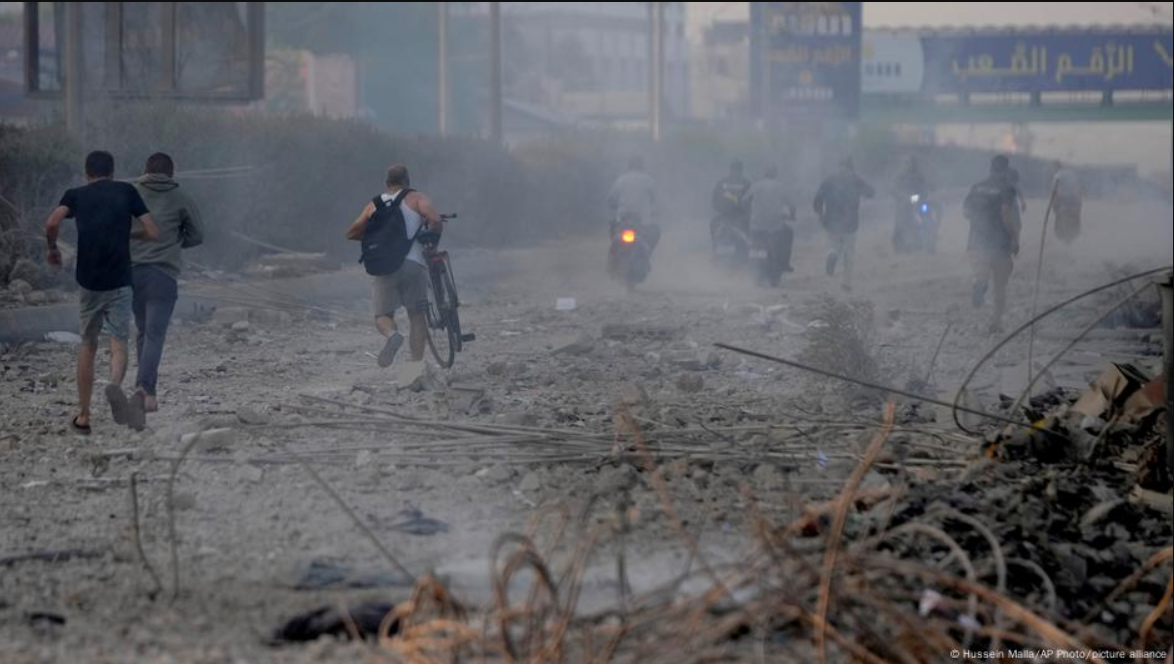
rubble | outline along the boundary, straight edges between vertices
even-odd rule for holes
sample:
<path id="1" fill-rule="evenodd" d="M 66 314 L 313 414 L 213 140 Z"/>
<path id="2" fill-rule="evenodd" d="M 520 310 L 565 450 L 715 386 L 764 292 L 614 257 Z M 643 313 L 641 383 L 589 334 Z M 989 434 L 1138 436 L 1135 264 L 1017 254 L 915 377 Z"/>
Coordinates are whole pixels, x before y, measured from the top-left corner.
<path id="1" fill-rule="evenodd" d="M 687 373 L 679 375 L 675 382 L 677 388 L 683 392 L 693 394 L 701 391 L 704 387 L 704 380 L 701 375 L 694 373 Z"/>

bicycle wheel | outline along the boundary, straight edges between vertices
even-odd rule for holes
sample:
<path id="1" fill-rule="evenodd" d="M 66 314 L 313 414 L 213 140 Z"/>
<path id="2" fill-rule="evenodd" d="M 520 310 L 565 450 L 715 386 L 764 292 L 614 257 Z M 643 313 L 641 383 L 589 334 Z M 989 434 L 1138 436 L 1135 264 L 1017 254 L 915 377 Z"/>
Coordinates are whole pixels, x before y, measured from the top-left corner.
<path id="1" fill-rule="evenodd" d="M 458 310 L 459 302 L 453 277 L 446 260 L 442 274 L 442 282 L 445 293 L 445 302 L 447 313 L 446 325 L 450 344 L 458 353 L 463 347 L 462 334 Z"/>
<path id="2" fill-rule="evenodd" d="M 436 269 L 430 269 L 430 277 L 428 281 L 429 311 L 429 319 L 426 328 L 427 334 L 426 338 L 427 344 L 433 356 L 441 367 L 449 368 L 453 365 L 457 348 L 452 342 L 451 334 L 448 330 L 449 324 L 449 310 L 447 306 L 442 279 Z"/>

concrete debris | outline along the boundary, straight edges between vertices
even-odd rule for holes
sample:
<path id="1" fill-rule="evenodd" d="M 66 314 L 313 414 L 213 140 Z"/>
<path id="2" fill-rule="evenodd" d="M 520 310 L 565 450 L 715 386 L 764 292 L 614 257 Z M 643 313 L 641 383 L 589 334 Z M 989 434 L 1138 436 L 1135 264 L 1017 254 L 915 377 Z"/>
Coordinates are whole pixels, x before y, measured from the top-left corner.
<path id="1" fill-rule="evenodd" d="M 704 380 L 701 375 L 694 373 L 686 373 L 679 376 L 675 382 L 677 388 L 686 393 L 696 393 L 701 391 L 704 387 Z"/>
<path id="2" fill-rule="evenodd" d="M 24 282 L 34 287 L 43 283 L 46 279 L 46 274 L 44 269 L 36 263 L 28 259 L 23 258 L 16 260 L 8 274 L 8 279 L 10 284 L 18 281 Z"/>
<path id="3" fill-rule="evenodd" d="M 669 341 L 682 337 L 684 333 L 683 329 L 679 327 L 664 325 L 659 326 L 655 325 L 618 323 L 609 323 L 602 326 L 601 333 L 602 338 L 609 340 L 624 341 L 639 339 Z"/>
<path id="4" fill-rule="evenodd" d="M 582 333 L 570 340 L 566 340 L 556 343 L 552 352 L 553 355 L 585 355 L 591 353 L 595 347 L 595 341 L 588 333 Z"/>
<path id="5" fill-rule="evenodd" d="M 250 407 L 245 406 L 237 408 L 237 418 L 240 423 L 248 425 L 265 425 L 270 423 L 270 419 L 268 415 L 260 412 Z"/>
<path id="6" fill-rule="evenodd" d="M 336 271 L 340 266 L 337 260 L 331 259 L 326 253 L 302 253 L 290 252 L 284 253 L 266 254 L 257 259 L 256 263 L 245 270 L 245 275 L 266 278 L 282 278 L 301 277 L 324 272 Z"/>
<path id="7" fill-rule="evenodd" d="M 517 475 L 511 466 L 504 464 L 497 464 L 495 465 L 482 468 L 475 472 L 474 476 L 489 484 L 502 484 L 510 481 Z"/>
<path id="8" fill-rule="evenodd" d="M 190 433 L 182 436 L 180 440 L 182 446 L 187 446 L 194 443 L 193 453 L 201 453 L 223 451 L 229 449 L 235 441 L 235 431 L 230 428 L 216 428 L 194 433 Z"/>
<path id="9" fill-rule="evenodd" d="M 542 486 L 542 481 L 539 475 L 532 471 L 526 473 L 518 484 L 517 489 L 524 492 L 534 492 L 539 490 Z"/>
<path id="10" fill-rule="evenodd" d="M 234 332 L 247 332 L 250 328 L 250 322 L 241 320 L 233 323 L 232 322 L 231 329 Z"/>
<path id="11" fill-rule="evenodd" d="M 181 511 L 189 511 L 196 508 L 197 502 L 195 494 L 187 491 L 177 491 L 173 494 L 171 504 L 173 509 L 178 512 Z"/>
<path id="12" fill-rule="evenodd" d="M 396 385 L 399 390 L 405 390 L 413 392 L 436 391 L 444 388 L 444 380 L 439 370 L 426 360 L 400 362 L 389 367 L 389 380 Z"/>
<path id="13" fill-rule="evenodd" d="M 29 282 L 19 278 L 13 280 L 9 283 L 7 288 L 9 292 L 19 295 L 26 295 L 34 291 L 34 287 Z"/>

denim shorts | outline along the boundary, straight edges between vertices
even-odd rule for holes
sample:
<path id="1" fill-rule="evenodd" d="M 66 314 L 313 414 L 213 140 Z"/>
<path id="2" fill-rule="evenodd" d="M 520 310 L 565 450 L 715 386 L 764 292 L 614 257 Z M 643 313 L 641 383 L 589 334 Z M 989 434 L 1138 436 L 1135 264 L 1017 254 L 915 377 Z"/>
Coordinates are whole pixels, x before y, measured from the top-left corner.
<path id="1" fill-rule="evenodd" d="M 132 290 L 130 285 L 106 291 L 93 291 L 79 287 L 79 333 L 84 343 L 95 343 L 102 334 L 126 342 L 129 334 L 132 306 Z"/>

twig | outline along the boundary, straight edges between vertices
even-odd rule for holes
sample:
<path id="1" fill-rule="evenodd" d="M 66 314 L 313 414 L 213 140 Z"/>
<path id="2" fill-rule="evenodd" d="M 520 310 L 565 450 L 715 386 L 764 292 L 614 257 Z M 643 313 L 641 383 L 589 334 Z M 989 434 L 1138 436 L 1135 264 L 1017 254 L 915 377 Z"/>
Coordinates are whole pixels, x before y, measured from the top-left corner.
<path id="1" fill-rule="evenodd" d="M 830 607 L 832 578 L 836 562 L 841 537 L 848 513 L 852 506 L 855 493 L 871 466 L 879 455 L 884 443 L 888 437 L 895 414 L 895 404 L 889 401 L 885 406 L 882 426 L 871 441 L 863 459 L 845 485 L 839 499 L 839 503 L 828 538 L 828 542 L 820 575 L 819 599 L 816 613 L 817 619 L 816 646 L 820 664 L 826 664 L 827 613 Z"/>
<path id="2" fill-rule="evenodd" d="M 153 601 L 164 589 L 160 578 L 148 558 L 142 545 L 137 490 L 138 473 L 133 471 L 130 477 L 130 496 L 132 512 L 132 527 L 133 541 L 137 552 L 144 567 L 151 577 L 154 587 L 148 594 L 148 598 Z"/>

